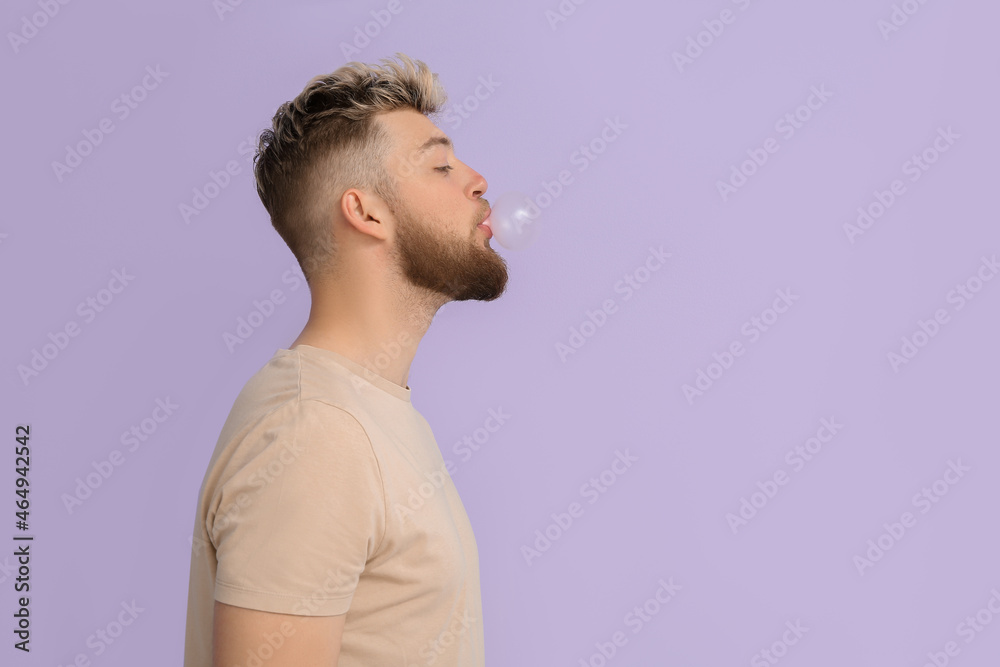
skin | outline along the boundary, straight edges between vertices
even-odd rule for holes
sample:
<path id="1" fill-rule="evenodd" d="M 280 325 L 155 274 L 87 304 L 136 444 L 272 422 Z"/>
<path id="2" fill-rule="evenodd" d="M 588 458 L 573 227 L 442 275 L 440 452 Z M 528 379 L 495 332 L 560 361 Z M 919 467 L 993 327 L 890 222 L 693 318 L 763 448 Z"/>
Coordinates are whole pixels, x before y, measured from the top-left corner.
<path id="1" fill-rule="evenodd" d="M 392 151 L 385 165 L 397 184 L 398 206 L 370 192 L 352 188 L 345 191 L 330 218 L 338 244 L 335 275 L 312 286 L 311 312 L 304 329 L 290 347 L 302 344 L 333 350 L 406 388 L 409 370 L 419 344 L 439 307 L 450 301 L 497 299 L 505 290 L 508 277 L 506 263 L 490 245 L 483 230 L 477 228 L 490 209 L 483 196 L 489 186 L 483 176 L 458 159 L 451 148 L 440 144 L 421 154 L 418 149 L 430 138 L 447 136 L 425 116 L 410 108 L 381 113 L 378 118 L 391 134 Z M 384 351 L 398 345 L 400 350 L 386 365 Z M 379 367 L 372 361 L 382 353 Z"/>
<path id="2" fill-rule="evenodd" d="M 485 233 L 475 226 L 485 218 L 490 208 L 483 196 L 489 185 L 480 174 L 456 158 L 450 146 L 438 145 L 423 153 L 418 150 L 431 137 L 446 137 L 426 116 L 408 108 L 380 114 L 378 119 L 390 133 L 392 149 L 385 166 L 396 179 L 396 202 L 357 188 L 346 189 L 329 216 L 337 242 L 336 272 L 311 286 L 312 301 L 309 320 L 290 348 L 303 344 L 332 350 L 406 388 L 408 373 L 418 345 L 438 309 L 449 301 L 474 300 L 491 301 L 503 295 L 508 277 L 506 264 L 490 245 Z M 267 667 L 336 667 L 346 616 L 303 616 L 271 613 L 214 602 L 213 664 L 217 667 L 245 664 L 249 651 L 258 651 L 275 632 L 286 639 L 266 662 Z M 386 365 L 385 349 L 399 350 Z"/>
<path id="3" fill-rule="evenodd" d="M 310 616 L 278 614 L 234 606 L 215 601 L 213 624 L 213 667 L 229 667 L 249 664 L 249 652 L 268 658 L 260 662 L 268 667 L 337 667 L 346 614 L 335 616 Z"/>

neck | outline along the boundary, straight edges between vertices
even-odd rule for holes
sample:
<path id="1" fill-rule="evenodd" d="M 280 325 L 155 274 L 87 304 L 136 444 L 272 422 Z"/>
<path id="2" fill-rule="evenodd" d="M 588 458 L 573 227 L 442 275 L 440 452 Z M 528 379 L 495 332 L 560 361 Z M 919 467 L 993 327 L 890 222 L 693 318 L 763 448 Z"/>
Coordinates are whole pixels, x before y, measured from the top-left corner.
<path id="1" fill-rule="evenodd" d="M 333 351 L 407 389 L 409 371 L 420 341 L 426 332 L 436 312 L 448 300 L 439 295 L 435 296 L 418 290 L 411 285 L 401 286 L 394 281 L 360 280 L 347 278 L 318 282 L 313 288 L 310 315 L 302 332 L 289 348 L 302 344 Z"/>

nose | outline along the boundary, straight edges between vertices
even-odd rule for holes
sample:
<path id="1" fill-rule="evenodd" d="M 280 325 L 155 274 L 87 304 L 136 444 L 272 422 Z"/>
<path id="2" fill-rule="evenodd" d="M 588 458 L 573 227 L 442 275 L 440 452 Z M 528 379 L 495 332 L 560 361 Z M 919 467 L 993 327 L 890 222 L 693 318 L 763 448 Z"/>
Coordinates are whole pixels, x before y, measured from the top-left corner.
<path id="1" fill-rule="evenodd" d="M 469 195 L 474 198 L 479 198 L 484 195 L 488 188 L 488 184 L 485 178 L 475 170 L 470 167 L 471 176 L 469 184 Z"/>

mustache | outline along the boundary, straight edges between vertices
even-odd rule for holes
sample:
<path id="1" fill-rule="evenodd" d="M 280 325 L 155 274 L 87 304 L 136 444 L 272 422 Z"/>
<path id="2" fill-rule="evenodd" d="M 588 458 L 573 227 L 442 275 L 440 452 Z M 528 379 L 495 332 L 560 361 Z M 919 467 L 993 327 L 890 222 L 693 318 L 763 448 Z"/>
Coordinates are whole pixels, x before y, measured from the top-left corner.
<path id="1" fill-rule="evenodd" d="M 477 216 L 477 220 L 474 226 L 477 226 L 483 222 L 489 215 L 491 211 L 491 207 L 488 201 L 482 198 L 483 206 L 481 212 Z"/>

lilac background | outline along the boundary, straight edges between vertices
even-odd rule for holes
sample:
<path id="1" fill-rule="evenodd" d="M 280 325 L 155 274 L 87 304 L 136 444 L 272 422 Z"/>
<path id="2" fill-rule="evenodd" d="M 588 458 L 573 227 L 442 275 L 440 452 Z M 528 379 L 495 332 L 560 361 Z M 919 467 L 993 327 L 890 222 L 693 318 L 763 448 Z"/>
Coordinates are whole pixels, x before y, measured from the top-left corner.
<path id="1" fill-rule="evenodd" d="M 496 303 L 448 303 L 424 339 L 409 376 L 415 405 L 431 423 L 474 527 L 481 560 L 487 658 L 489 665 L 604 665 L 599 646 L 626 637 L 607 665 L 764 665 L 761 649 L 781 651 L 788 623 L 809 629 L 778 661 L 790 665 L 923 665 L 954 641 L 960 667 L 998 665 L 1000 621 L 986 605 L 1000 586 L 996 425 L 1000 281 L 989 281 L 959 310 L 954 291 L 1000 250 L 996 216 L 1000 7 L 987 1 L 904 3 L 915 14 L 889 34 L 893 2 L 585 2 L 552 28 L 557 1 L 480 4 L 407 1 L 369 43 L 346 57 L 340 48 L 389 3 L 245 1 L 220 16 L 209 0 L 150 4 L 107 0 L 65 4 L 32 38 L 3 55 L 5 215 L 0 224 L 0 275 L 4 289 L 2 431 L 12 444 L 16 424 L 31 424 L 32 646 L 30 657 L 12 649 L 13 557 L 0 547 L 4 664 L 65 665 L 82 653 L 96 665 L 179 665 L 182 654 L 192 526 L 199 485 L 224 420 L 243 382 L 302 329 L 310 301 L 292 256 L 272 228 L 254 190 L 249 160 L 239 151 L 311 77 L 355 59 L 370 63 L 399 51 L 429 63 L 466 116 L 437 122 L 457 143 L 457 155 L 489 180 L 488 200 L 513 189 L 537 197 L 567 169 L 574 180 L 547 202 L 535 244 L 523 251 L 498 250 L 510 263 L 509 292 Z M 287 300 L 232 353 L 222 337 L 276 288 Z M 881 218 L 850 243 L 844 228 L 896 178 L 907 188 Z M 724 202 L 716 186 L 771 136 L 781 148 Z M 115 129 L 61 181 L 51 167 L 105 117 Z M 26 384 L 17 371 L 72 319 L 81 332 Z M 118 440 L 167 397 L 180 407 L 133 453 Z M 125 460 L 82 504 L 67 510 L 63 498 L 117 448 Z M 178 210 L 233 159 L 240 173 L 188 223 Z M 726 518 L 780 470 L 788 481 L 735 534 Z M 949 126 L 959 137 L 915 183 L 902 166 Z M 92 322 L 76 311 L 123 267 L 135 278 Z M 144 611 L 100 656 L 89 638 L 132 600 Z M 894 369 L 888 359 L 941 308 L 950 318 L 912 359 Z M 702 395 L 687 399 L 682 391 L 736 340 L 745 349 Z M 824 417 L 844 427 L 798 472 L 785 455 L 815 435 Z M 112 108 L 113 100 L 142 82 L 147 66 L 169 73 L 124 120 Z M 639 459 L 591 504 L 580 488 L 611 465 L 618 449 Z M 732 22 L 680 72 L 673 57 L 726 9 Z M 969 469 L 924 515 L 912 499 L 958 461 Z M 806 102 L 813 86 L 833 93 L 789 139 L 774 123 Z M 870 568 L 854 562 L 906 511 L 916 520 Z M 773 304 L 778 289 L 799 297 L 755 342 L 742 327 Z M 511 417 L 466 460 L 453 449 L 501 407 Z M 616 310 L 563 362 L 557 349 L 610 298 Z M 13 533 L 13 449 L 5 448 L 0 494 L 5 543 Z M 655 596 L 662 579 L 681 588 L 635 632 L 626 615 Z M 3 33 L 19 32 L 40 5 L 20 0 L 2 6 Z M 521 552 L 547 530 L 558 538 L 530 564 Z M 672 254 L 662 269 L 642 274 L 651 246 Z M 608 118 L 627 125 L 613 143 L 597 142 Z M 564 532 L 552 526 L 574 501 L 584 510 Z M 626 300 L 615 284 L 635 273 L 645 283 Z M 577 150 L 593 141 L 600 154 L 581 171 Z M 476 100 L 480 77 L 500 84 Z M 981 631 L 960 630 L 979 611 Z"/>

